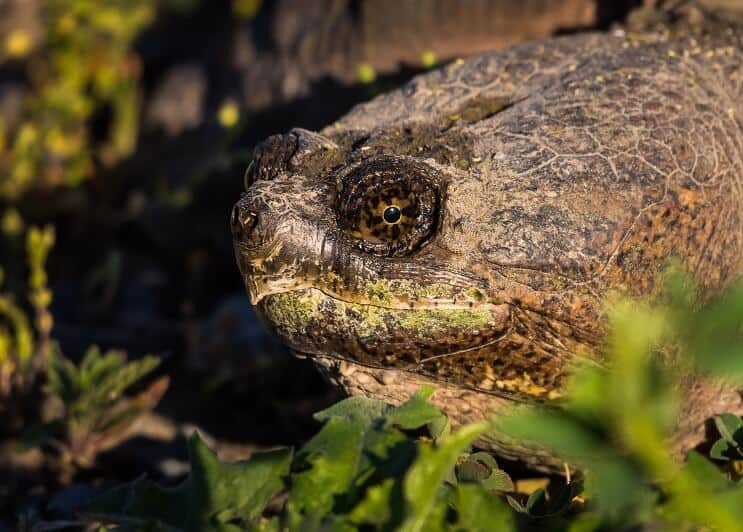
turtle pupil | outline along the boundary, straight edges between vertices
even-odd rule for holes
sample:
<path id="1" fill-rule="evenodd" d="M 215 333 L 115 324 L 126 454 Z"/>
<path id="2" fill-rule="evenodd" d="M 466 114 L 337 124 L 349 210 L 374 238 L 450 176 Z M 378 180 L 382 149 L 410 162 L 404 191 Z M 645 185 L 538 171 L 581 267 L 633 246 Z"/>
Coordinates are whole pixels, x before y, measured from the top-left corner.
<path id="1" fill-rule="evenodd" d="M 390 224 L 395 224 L 399 222 L 401 218 L 401 212 L 399 208 L 395 206 L 388 206 L 384 211 L 383 215 L 384 221 Z"/>

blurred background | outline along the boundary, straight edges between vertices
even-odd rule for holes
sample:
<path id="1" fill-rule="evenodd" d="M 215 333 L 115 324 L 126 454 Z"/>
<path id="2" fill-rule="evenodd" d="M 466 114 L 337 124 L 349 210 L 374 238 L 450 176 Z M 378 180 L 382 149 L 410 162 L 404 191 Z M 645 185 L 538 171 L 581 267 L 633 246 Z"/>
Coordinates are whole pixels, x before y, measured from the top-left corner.
<path id="1" fill-rule="evenodd" d="M 295 359 L 263 332 L 250 309 L 234 261 L 227 216 L 242 190 L 242 177 L 256 142 L 292 127 L 318 129 L 363 102 L 453 58 L 551 35 L 612 28 L 646 15 L 656 2 L 636 0 L 375 0 L 0 0 L 0 377 L 0 529 L 40 519 L 71 517 L 77 504 L 105 486 L 144 474 L 168 482 L 182 477 L 187 466 L 184 436 L 198 426 L 225 458 L 240 458 L 255 448 L 301 443 L 317 427 L 310 415 L 339 398 L 304 360 Z M 105 375 L 126 375 L 129 399 L 121 399 L 124 386 L 112 385 Z"/>

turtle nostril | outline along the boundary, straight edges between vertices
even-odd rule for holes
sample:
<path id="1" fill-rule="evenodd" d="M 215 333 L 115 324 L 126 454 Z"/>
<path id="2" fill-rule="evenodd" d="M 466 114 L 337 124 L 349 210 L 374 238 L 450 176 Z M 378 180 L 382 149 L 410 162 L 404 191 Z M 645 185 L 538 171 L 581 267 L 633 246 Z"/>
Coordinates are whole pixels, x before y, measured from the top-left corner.
<path id="1" fill-rule="evenodd" d="M 257 221 L 257 216 L 251 213 L 245 213 L 241 220 L 241 225 L 244 231 L 248 232 L 252 230 L 255 226 Z"/>
<path id="2" fill-rule="evenodd" d="M 253 229 L 257 221 L 257 217 L 255 214 L 248 212 L 242 210 L 239 205 L 235 205 L 231 213 L 230 222 L 233 230 L 240 230 L 247 234 Z"/>

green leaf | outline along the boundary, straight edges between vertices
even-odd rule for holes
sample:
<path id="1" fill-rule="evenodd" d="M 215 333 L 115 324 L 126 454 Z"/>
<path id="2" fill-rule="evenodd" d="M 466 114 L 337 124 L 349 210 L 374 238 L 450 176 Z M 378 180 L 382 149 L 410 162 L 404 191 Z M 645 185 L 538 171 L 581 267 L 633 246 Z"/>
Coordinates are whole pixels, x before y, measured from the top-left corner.
<path id="1" fill-rule="evenodd" d="M 503 531 L 515 530 L 515 522 L 513 513 L 507 505 L 500 499 L 487 492 L 482 486 L 475 484 L 462 484 L 455 487 L 450 500 L 451 505 L 457 513 L 457 519 L 452 529 L 458 531 L 476 532 Z"/>
<path id="2" fill-rule="evenodd" d="M 696 451 L 691 451 L 688 455 L 684 467 L 684 471 L 689 474 L 710 492 L 715 492 L 724 490 L 733 486 L 734 484 L 724 476 L 724 474 L 718 470 L 716 466 Z"/>
<path id="3" fill-rule="evenodd" d="M 62 355 L 58 348 L 54 348 L 50 353 L 47 370 L 47 383 L 45 387 L 45 393 L 59 396 L 65 404 L 69 404 L 77 398 L 80 392 L 80 385 L 76 366 L 68 359 Z"/>
<path id="4" fill-rule="evenodd" d="M 363 499 L 353 508 L 349 515 L 350 520 L 356 524 L 368 524 L 380 526 L 388 522 L 391 516 L 392 502 L 390 498 L 395 487 L 395 479 L 391 478 L 385 478 L 381 484 L 372 486 L 368 488 Z"/>
<path id="5" fill-rule="evenodd" d="M 709 455 L 713 459 L 724 461 L 728 461 L 736 459 L 736 455 L 741 456 L 737 451 L 737 448 L 731 445 L 730 442 L 723 438 L 719 438 L 711 447 Z"/>
<path id="6" fill-rule="evenodd" d="M 390 408 L 383 402 L 360 397 L 350 397 L 314 414 L 313 417 L 317 420 L 322 422 L 327 421 L 333 418 L 350 419 L 363 419 L 370 420 L 381 416 Z"/>
<path id="7" fill-rule="evenodd" d="M 743 282 L 738 281 L 721 296 L 693 314 L 686 329 L 683 333 L 690 351 L 700 366 L 709 372 L 728 378 L 736 376 L 743 376 L 743 321 Z"/>
<path id="8" fill-rule="evenodd" d="M 403 485 L 406 504 L 406 517 L 398 530 L 405 532 L 416 532 L 429 529 L 436 520 L 437 513 L 435 508 L 439 495 L 441 485 L 454 466 L 460 453 L 487 428 L 487 424 L 483 422 L 463 427 L 453 434 L 441 439 L 440 444 L 435 447 L 426 443 L 419 443 L 419 456 L 405 476 Z"/>
<path id="9" fill-rule="evenodd" d="M 442 420 L 445 416 L 442 412 L 427 401 L 433 392 L 433 388 L 425 387 L 419 390 L 405 402 L 398 407 L 393 409 L 387 414 L 386 419 L 387 425 L 395 425 L 405 430 L 416 429 L 425 425 L 433 424 L 438 427 Z"/>
<path id="10" fill-rule="evenodd" d="M 586 458 L 603 452 L 604 442 L 579 419 L 571 417 L 569 413 L 549 409 L 529 409 L 504 416 L 496 421 L 496 426 L 499 431 L 518 441 L 527 441 L 539 444 L 552 450 L 565 457 Z"/>
<path id="11" fill-rule="evenodd" d="M 431 436 L 434 440 L 438 440 L 438 439 L 451 433 L 451 425 L 448 416 L 444 415 L 444 416 L 435 420 L 428 424 L 428 429 Z"/>
<path id="12" fill-rule="evenodd" d="M 504 471 L 498 468 L 497 462 L 490 453 L 482 452 L 478 452 L 467 456 L 456 468 L 456 477 L 459 482 L 473 482 L 480 483 L 486 490 L 501 491 L 509 491 L 513 490 L 513 483 L 509 475 Z"/>
<path id="13" fill-rule="evenodd" d="M 105 516 L 106 521 L 126 523 L 133 517 L 142 522 L 154 522 L 162 526 L 187 531 L 214 530 L 225 530 L 224 523 L 228 520 L 235 519 L 248 522 L 259 518 L 269 499 L 283 488 L 283 477 L 288 474 L 292 455 L 290 448 L 255 454 L 247 461 L 228 464 L 222 462 L 207 448 L 196 432 L 189 439 L 189 448 L 192 470 L 188 478 L 175 488 L 163 488 L 143 478 L 111 491 L 84 510 L 88 513 Z"/>
<path id="14" fill-rule="evenodd" d="M 743 431 L 739 433 L 743 427 L 743 421 L 739 416 L 728 413 L 725 413 L 714 417 L 714 423 L 721 436 L 732 445 L 737 447 L 739 444 L 739 440 L 743 435 Z"/>
<path id="15" fill-rule="evenodd" d="M 633 463 L 619 456 L 617 451 L 614 456 L 609 456 L 602 459 L 597 459 L 591 466 L 590 475 L 586 476 L 585 492 L 588 498 L 593 499 L 597 508 L 606 514 L 615 515 L 622 512 L 627 512 L 629 517 L 634 512 L 644 511 L 645 507 L 654 505 L 653 493 L 646 485 L 647 481 L 643 474 Z"/>
<path id="16" fill-rule="evenodd" d="M 368 433 L 374 429 L 373 424 L 388 408 L 383 403 L 354 396 L 316 414 L 314 418 L 326 422 L 323 427 L 297 454 L 296 465 L 306 464 L 308 468 L 293 475 L 289 502 L 294 512 L 326 513 L 331 510 L 335 496 L 349 490 L 354 479 L 360 472 L 371 467 L 363 454 Z"/>
<path id="17" fill-rule="evenodd" d="M 444 415 L 426 401 L 432 390 L 421 390 L 396 409 L 380 402 L 353 396 L 316 414 L 314 418 L 326 422 L 321 431 L 298 452 L 295 466 L 301 469 L 292 477 L 292 487 L 287 505 L 295 520 L 302 515 L 324 515 L 331 511 L 341 511 L 355 507 L 364 493 L 363 485 L 368 482 L 381 482 L 385 476 L 401 476 L 414 458 L 415 446 L 398 428 L 412 430 L 441 419 Z M 308 526 L 305 520 L 302 526 Z"/>

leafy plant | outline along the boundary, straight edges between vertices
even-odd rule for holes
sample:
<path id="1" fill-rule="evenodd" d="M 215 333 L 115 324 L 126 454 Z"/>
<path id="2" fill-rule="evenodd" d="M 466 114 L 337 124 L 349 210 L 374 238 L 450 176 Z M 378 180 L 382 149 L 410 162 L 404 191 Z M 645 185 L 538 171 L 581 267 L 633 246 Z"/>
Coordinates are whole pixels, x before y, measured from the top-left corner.
<path id="1" fill-rule="evenodd" d="M 347 399 L 315 415 L 324 425 L 317 435 L 294 454 L 286 449 L 255 456 L 246 462 L 230 465 L 220 463 L 195 436 L 191 441 L 192 476 L 170 492 L 141 478 L 115 490 L 90 507 L 88 518 L 126 530 L 353 530 L 455 531 L 537 529 L 578 531 L 648 529 L 737 531 L 743 521 L 743 487 L 735 473 L 723 470 L 697 452 L 691 452 L 682 466 L 672 457 L 668 435 L 678 418 L 680 392 L 690 375 L 699 375 L 702 370 L 734 377 L 743 368 L 723 359 L 722 353 L 742 359 L 739 313 L 743 294 L 737 287 L 706 306 L 696 305 L 688 280 L 671 274 L 661 305 L 622 301 L 611 309 L 611 331 L 606 351 L 611 371 L 578 367 L 568 387 L 567 398 L 560 409 L 521 408 L 494 423 L 480 422 L 451 432 L 446 417 L 427 402 L 432 390 L 422 389 L 397 408 L 360 397 Z M 573 466 L 573 478 L 552 478 L 546 487 L 524 493 L 489 453 L 469 451 L 469 445 L 487 430 L 506 431 L 509 435 L 551 450 Z M 723 414 L 714 418 L 721 437 L 712 447 L 712 459 L 725 462 L 740 460 L 743 422 L 732 414 Z M 183 513 L 173 510 L 178 496 L 196 506 Z M 706 334 L 716 337 L 700 343 Z"/>
<path id="2" fill-rule="evenodd" d="M 70 474 L 74 466 L 91 467 L 97 453 L 114 446 L 126 437 L 127 431 L 138 417 L 155 407 L 168 387 L 168 377 L 160 377 L 133 398 L 124 397 L 123 393 L 158 366 L 159 358 L 150 356 L 128 363 L 122 352 L 112 350 L 102 354 L 97 347 L 91 347 L 77 366 L 55 349 L 49 361 L 45 394 L 58 400 L 59 412 L 54 418 L 27 431 L 24 438 L 25 445 L 50 445 L 60 453 L 63 470 L 63 474 Z"/>
<path id="3" fill-rule="evenodd" d="M 190 476 L 181 484 L 172 489 L 162 488 L 143 478 L 113 490 L 97 502 L 94 510 L 99 519 L 120 523 L 123 530 L 161 529 L 194 530 L 242 530 L 229 523 L 249 521 L 256 518 L 270 500 L 283 486 L 282 478 L 288 474 L 292 455 L 291 450 L 283 449 L 254 455 L 250 461 L 236 464 L 223 464 L 207 447 L 195 432 L 188 441 L 192 468 Z"/>
<path id="4" fill-rule="evenodd" d="M 412 531 L 444 529 L 459 526 L 471 530 L 489 530 L 490 525 L 510 522 L 510 511 L 478 479 L 458 480 L 452 473 L 459 456 L 486 427 L 485 423 L 470 425 L 450 435 L 443 414 L 426 401 L 432 390 L 421 390 L 398 408 L 367 399 L 349 398 L 314 416 L 325 423 L 321 431 L 293 456 L 290 450 L 280 450 L 256 455 L 246 462 L 229 465 L 221 464 L 194 435 L 190 442 L 192 472 L 189 478 L 170 492 L 143 479 L 139 479 L 108 494 L 88 509 L 92 518 L 122 526 L 124 530 L 151 527 L 168 530 L 353 530 L 360 528 L 382 528 Z M 198 502 L 192 512 L 173 511 L 173 504 L 183 504 L 183 499 Z"/>

